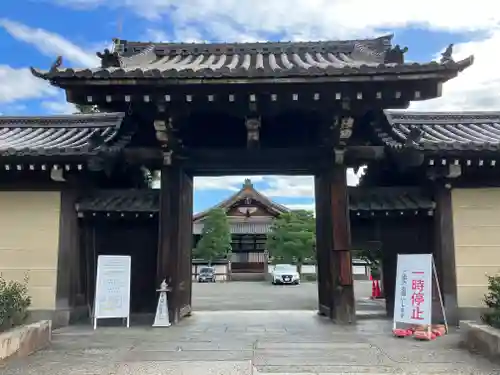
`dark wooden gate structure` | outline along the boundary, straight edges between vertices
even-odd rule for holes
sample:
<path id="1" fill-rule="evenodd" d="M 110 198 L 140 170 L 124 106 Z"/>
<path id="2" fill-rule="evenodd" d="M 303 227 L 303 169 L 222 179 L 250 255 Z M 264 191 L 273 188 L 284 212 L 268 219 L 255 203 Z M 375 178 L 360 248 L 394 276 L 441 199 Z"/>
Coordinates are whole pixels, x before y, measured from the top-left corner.
<path id="1" fill-rule="evenodd" d="M 398 170 L 403 184 L 419 184 L 418 179 L 404 181 L 404 170 L 411 170 L 414 177 L 422 172 L 424 157 L 420 151 L 421 131 L 404 127 L 395 136 L 384 112 L 385 108 L 406 108 L 412 100 L 430 99 L 440 95 L 442 84 L 472 64 L 472 58 L 456 62 L 447 54 L 440 63 L 404 64 L 404 49 L 392 45 L 391 35 L 374 39 L 297 43 L 192 44 L 141 43 L 116 40 L 113 52 L 100 53 L 101 69 L 66 69 L 57 64 L 49 71 L 43 72 L 33 69 L 33 74 L 65 90 L 69 101 L 83 105 L 97 105 L 101 111 L 125 113 L 123 124 L 113 132 L 94 131 L 86 147 L 91 150 L 88 163 L 94 187 L 133 187 L 127 169 L 139 166 L 161 171 L 161 184 L 157 282 L 167 279 L 170 286 L 170 314 L 174 322 L 189 314 L 191 297 L 192 176 L 240 174 L 244 173 L 314 175 L 316 183 L 320 312 L 340 323 L 355 322 L 346 168 L 377 165 Z"/>
<path id="2" fill-rule="evenodd" d="M 171 290 L 170 296 L 171 310 L 171 319 L 175 324 L 181 317 L 191 314 L 191 295 L 192 283 L 191 278 L 192 256 L 192 222 L 193 200 L 193 179 L 181 169 L 173 167 L 162 169 L 161 180 L 161 185 L 170 187 L 161 189 L 160 198 L 158 266 L 157 275 L 166 280 Z"/>

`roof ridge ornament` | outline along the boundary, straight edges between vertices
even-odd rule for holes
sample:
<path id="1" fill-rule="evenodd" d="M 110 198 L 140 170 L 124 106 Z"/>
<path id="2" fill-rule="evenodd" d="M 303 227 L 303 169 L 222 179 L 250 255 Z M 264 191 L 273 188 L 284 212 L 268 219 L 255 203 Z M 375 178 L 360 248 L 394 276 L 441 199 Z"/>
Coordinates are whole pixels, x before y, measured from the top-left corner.
<path id="1" fill-rule="evenodd" d="M 107 48 L 105 48 L 103 53 L 99 52 L 96 53 L 96 56 L 101 59 L 101 68 L 105 69 L 113 67 L 120 68 L 121 66 L 120 58 L 118 52 L 112 52 Z"/>
<path id="2" fill-rule="evenodd" d="M 253 183 L 252 185 L 251 179 L 247 178 L 244 181 L 243 188 L 246 189 L 253 189 Z"/>
<path id="3" fill-rule="evenodd" d="M 410 126 L 410 131 L 406 138 L 404 145 L 405 148 L 417 148 L 419 145 L 419 143 L 422 139 L 423 135 L 423 131 L 417 127 L 415 126 Z"/>
<path id="4" fill-rule="evenodd" d="M 453 52 L 453 48 L 454 44 L 449 44 L 447 48 L 445 50 L 441 55 L 440 63 L 443 64 L 450 63 L 454 63 L 453 57 L 452 56 Z"/>
<path id="5" fill-rule="evenodd" d="M 389 49 L 386 53 L 384 61 L 385 64 L 398 64 L 396 65 L 404 64 L 404 54 L 408 51 L 408 47 L 400 48 L 402 47 L 398 44 L 393 47 Z"/>
<path id="6" fill-rule="evenodd" d="M 62 66 L 63 62 L 63 57 L 61 56 L 57 56 L 56 60 L 53 62 L 50 68 L 49 72 L 51 73 L 55 72 Z"/>

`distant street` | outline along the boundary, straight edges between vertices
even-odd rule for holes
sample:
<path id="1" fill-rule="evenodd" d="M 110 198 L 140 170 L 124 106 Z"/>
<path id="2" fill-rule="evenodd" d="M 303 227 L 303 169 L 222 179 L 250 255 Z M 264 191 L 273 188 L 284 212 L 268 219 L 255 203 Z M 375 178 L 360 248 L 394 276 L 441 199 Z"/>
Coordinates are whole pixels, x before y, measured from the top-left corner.
<path id="1" fill-rule="evenodd" d="M 213 283 L 195 283 L 193 285 L 193 311 L 220 311 L 227 310 L 231 311 L 238 310 L 248 311 L 253 310 L 314 310 L 318 309 L 317 284 L 312 282 L 304 282 L 299 286 L 287 285 L 272 285 L 266 282 L 239 282 Z M 355 281 L 355 292 L 358 311 L 365 310 L 385 310 L 382 301 L 373 301 L 369 300 L 371 293 L 371 281 Z"/>

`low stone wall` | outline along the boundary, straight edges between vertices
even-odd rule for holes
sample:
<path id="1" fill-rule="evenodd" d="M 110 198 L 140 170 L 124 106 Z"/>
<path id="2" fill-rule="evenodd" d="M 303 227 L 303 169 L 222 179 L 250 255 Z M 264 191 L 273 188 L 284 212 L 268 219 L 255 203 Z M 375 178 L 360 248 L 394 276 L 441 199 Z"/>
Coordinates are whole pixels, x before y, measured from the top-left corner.
<path id="1" fill-rule="evenodd" d="M 36 351 L 44 348 L 50 344 L 51 338 L 51 320 L 44 320 L 38 322 L 18 327 L 3 333 L 0 333 L 0 363 L 10 357 L 25 357 Z"/>
<path id="2" fill-rule="evenodd" d="M 460 321 L 461 340 L 463 345 L 472 352 L 481 354 L 488 357 L 495 357 L 500 359 L 500 330 L 487 325 L 472 321 Z"/>

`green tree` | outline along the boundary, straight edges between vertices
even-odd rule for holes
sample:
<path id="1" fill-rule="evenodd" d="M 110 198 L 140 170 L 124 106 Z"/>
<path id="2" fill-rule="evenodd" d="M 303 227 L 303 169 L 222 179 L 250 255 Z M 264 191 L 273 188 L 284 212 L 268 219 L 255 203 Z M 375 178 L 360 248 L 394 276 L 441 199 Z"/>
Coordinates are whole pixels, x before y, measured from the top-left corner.
<path id="1" fill-rule="evenodd" d="M 297 210 L 282 214 L 274 220 L 267 238 L 267 248 L 274 263 L 283 262 L 297 264 L 299 273 L 301 272 L 301 267 L 305 260 L 315 258 L 315 219 L 312 212 L 304 210 Z"/>
<path id="2" fill-rule="evenodd" d="M 352 256 L 360 259 L 366 261 L 370 268 L 373 279 L 378 280 L 382 280 L 382 244 L 378 241 L 370 241 L 362 244 L 362 250 L 352 250 Z"/>
<path id="3" fill-rule="evenodd" d="M 212 261 L 227 257 L 231 252 L 231 238 L 230 227 L 227 216 L 224 209 L 217 208 L 210 211 L 205 218 L 201 237 L 195 249 L 194 254 L 196 257 L 208 261 L 210 266 Z"/>

